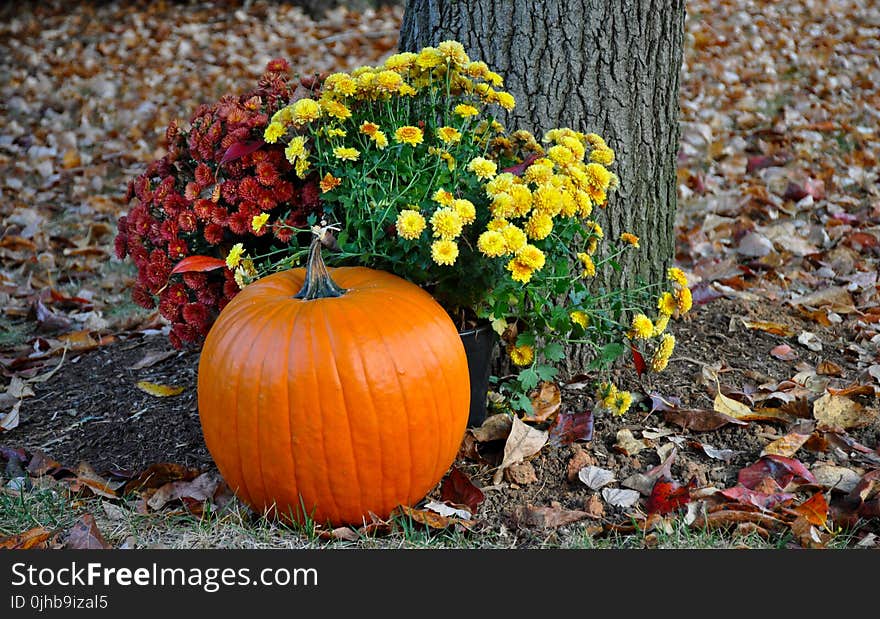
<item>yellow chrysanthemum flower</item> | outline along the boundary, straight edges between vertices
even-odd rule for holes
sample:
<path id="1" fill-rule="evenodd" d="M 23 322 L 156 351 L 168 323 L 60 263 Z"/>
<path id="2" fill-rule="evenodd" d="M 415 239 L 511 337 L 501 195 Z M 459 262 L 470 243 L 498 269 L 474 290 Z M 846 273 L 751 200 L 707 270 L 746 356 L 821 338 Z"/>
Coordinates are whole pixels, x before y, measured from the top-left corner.
<path id="1" fill-rule="evenodd" d="M 631 233 L 625 232 L 620 235 L 620 240 L 636 248 L 640 248 L 639 241 L 639 237 Z"/>
<path id="2" fill-rule="evenodd" d="M 499 193 L 509 193 L 512 187 L 514 186 L 516 177 L 512 174 L 508 172 L 504 172 L 498 174 L 486 184 L 485 189 L 488 196 L 493 196 Z"/>
<path id="3" fill-rule="evenodd" d="M 545 264 L 546 258 L 542 250 L 534 245 L 526 244 L 517 254 L 516 258 L 523 264 L 535 271 L 542 269 Z"/>
<path id="4" fill-rule="evenodd" d="M 589 327 L 590 321 L 590 316 L 583 311 L 577 310 L 570 313 L 570 317 L 572 322 L 580 326 L 585 329 Z"/>
<path id="5" fill-rule="evenodd" d="M 497 231 L 487 230 L 478 237 L 477 244 L 477 249 L 486 256 L 492 258 L 498 257 L 504 255 L 507 251 L 506 243 L 503 235 Z"/>
<path id="6" fill-rule="evenodd" d="M 599 191 L 606 191 L 610 183 L 611 174 L 605 167 L 598 163 L 593 162 L 586 165 L 584 171 L 586 178 L 589 187 Z"/>
<path id="7" fill-rule="evenodd" d="M 438 45 L 438 49 L 445 59 L 460 66 L 468 65 L 470 60 L 462 44 L 453 40 L 447 40 L 442 42 Z"/>
<path id="8" fill-rule="evenodd" d="M 581 262 L 584 268 L 582 275 L 585 278 L 590 277 L 594 277 L 596 274 L 596 267 L 594 262 L 589 254 L 582 252 L 577 253 L 577 257 Z"/>
<path id="9" fill-rule="evenodd" d="M 560 138 L 559 143 L 560 144 L 570 150 L 576 161 L 580 161 L 584 159 L 585 153 L 585 146 L 580 140 L 572 136 L 567 135 Z"/>
<path id="10" fill-rule="evenodd" d="M 231 270 L 235 269 L 240 264 L 244 251 L 243 243 L 237 243 L 232 246 L 226 258 L 226 265 Z"/>
<path id="11" fill-rule="evenodd" d="M 678 311 L 682 314 L 686 314 L 692 307 L 693 302 L 691 290 L 686 287 L 675 290 L 675 295 Z"/>
<path id="12" fill-rule="evenodd" d="M 454 198 L 453 194 L 442 188 L 438 188 L 432 196 L 432 200 L 446 207 L 452 207 L 454 202 Z"/>
<path id="13" fill-rule="evenodd" d="M 497 172 L 497 166 L 495 162 L 486 159 L 482 157 L 476 157 L 468 163 L 467 169 L 472 172 L 481 180 L 485 180 L 493 178 Z"/>
<path id="14" fill-rule="evenodd" d="M 509 224 L 500 231 L 504 237 L 508 252 L 516 254 L 518 252 L 527 244 L 527 237 L 524 231 L 515 225 Z"/>
<path id="15" fill-rule="evenodd" d="M 489 207 L 492 215 L 496 218 L 507 218 L 512 216 L 515 214 L 514 201 L 511 195 L 507 193 L 498 193 L 493 196 L 492 202 Z"/>
<path id="16" fill-rule="evenodd" d="M 562 191 L 548 182 L 541 185 L 532 193 L 532 206 L 535 211 L 549 216 L 554 217 L 561 212 L 563 204 Z"/>
<path id="17" fill-rule="evenodd" d="M 461 234 L 463 223 L 461 219 L 453 208 L 439 208 L 432 216 L 430 221 L 433 231 L 433 236 L 446 240 L 452 240 L 456 238 Z"/>
<path id="18" fill-rule="evenodd" d="M 511 278 L 515 281 L 523 283 L 528 283 L 532 276 L 534 270 L 517 257 L 515 257 L 508 262 L 506 269 L 511 272 Z"/>
<path id="19" fill-rule="evenodd" d="M 459 254 L 459 249 L 456 241 L 441 239 L 432 243 L 431 248 L 432 259 L 437 264 L 443 266 L 453 266 Z"/>
<path id="20" fill-rule="evenodd" d="M 506 219 L 502 218 L 494 218 L 490 220 L 486 227 L 487 230 L 500 232 L 504 230 L 510 224 Z"/>
<path id="21" fill-rule="evenodd" d="M 651 367 L 653 371 L 658 372 L 663 371 L 667 366 L 674 349 L 676 341 L 674 335 L 667 333 L 663 335 L 660 343 L 651 360 Z"/>
<path id="22" fill-rule="evenodd" d="M 600 239 L 604 239 L 604 232 L 600 224 L 594 221 L 590 221 L 585 223 L 585 228 L 587 228 L 595 238 Z"/>
<path id="23" fill-rule="evenodd" d="M 384 64 L 385 68 L 390 70 L 402 72 L 412 67 L 416 58 L 416 54 L 409 52 L 404 52 L 402 53 L 394 54 L 387 59 Z"/>
<path id="24" fill-rule="evenodd" d="M 444 126 L 437 130 L 437 135 L 444 143 L 449 144 L 458 143 L 461 139 L 462 135 L 455 127 Z"/>
<path id="25" fill-rule="evenodd" d="M 677 310 L 677 302 L 674 296 L 669 292 L 663 292 L 659 297 L 657 306 L 658 310 L 661 315 L 671 316 Z"/>
<path id="26" fill-rule="evenodd" d="M 547 156 L 557 165 L 561 167 L 569 164 L 575 161 L 574 155 L 570 149 L 561 145 L 555 145 L 548 149 Z"/>
<path id="27" fill-rule="evenodd" d="M 380 131 L 376 131 L 373 135 L 369 136 L 373 141 L 378 149 L 383 151 L 388 145 L 388 140 L 384 132 Z"/>
<path id="28" fill-rule="evenodd" d="M 452 207 L 460 218 L 463 224 L 468 225 L 474 222 L 476 218 L 476 209 L 474 205 L 470 200 L 464 199 L 455 199 L 452 204 Z"/>
<path id="29" fill-rule="evenodd" d="M 298 100 L 291 105 L 292 109 L 293 123 L 297 125 L 301 125 L 317 119 L 321 116 L 321 108 L 317 101 L 309 98 L 304 98 Z"/>
<path id="30" fill-rule="evenodd" d="M 680 268 L 674 267 L 670 267 L 667 271 L 667 278 L 682 287 L 688 287 L 688 282 L 687 278 L 685 274 Z"/>
<path id="31" fill-rule="evenodd" d="M 457 104 L 453 110 L 455 114 L 463 118 L 471 117 L 476 115 L 480 112 L 476 108 L 470 105 L 466 104 Z"/>
<path id="32" fill-rule="evenodd" d="M 588 218 L 592 213 L 592 201 L 587 193 L 579 189 L 574 192 L 574 199 L 578 206 L 578 215 L 582 218 Z"/>
<path id="33" fill-rule="evenodd" d="M 527 168 L 524 174 L 525 180 L 536 185 L 541 185 L 549 182 L 553 175 L 553 162 L 549 159 L 538 159 Z"/>
<path id="34" fill-rule="evenodd" d="M 272 144 L 276 143 L 279 138 L 283 136 L 286 132 L 284 125 L 280 122 L 270 122 L 264 131 L 264 135 L 263 138 L 266 143 Z"/>
<path id="35" fill-rule="evenodd" d="M 263 228 L 266 224 L 270 216 L 269 213 L 261 213 L 261 214 L 253 216 L 251 222 L 252 228 L 255 233 L 259 233 Z"/>
<path id="36" fill-rule="evenodd" d="M 403 83 L 403 79 L 400 74 L 392 70 L 385 70 L 378 73 L 375 78 L 376 87 L 381 91 L 395 94 Z"/>
<path id="37" fill-rule="evenodd" d="M 513 200 L 513 205 L 514 215 L 521 217 L 527 216 L 532 207 L 532 194 L 528 187 L 522 184 L 515 184 L 510 187 L 509 194 Z"/>
<path id="38" fill-rule="evenodd" d="M 439 49 L 432 47 L 426 47 L 418 54 L 415 60 L 415 64 L 422 69 L 431 69 L 440 65 L 444 61 L 444 57 L 442 53 Z"/>
<path id="39" fill-rule="evenodd" d="M 633 317 L 631 325 L 630 337 L 637 339 L 648 339 L 653 335 L 654 327 L 653 323 L 646 315 L 639 313 Z"/>
<path id="40" fill-rule="evenodd" d="M 302 158 L 297 159 L 294 165 L 295 172 L 298 178 L 303 179 L 308 175 L 308 171 L 311 166 L 310 162 L 307 158 L 308 154 L 307 150 Z"/>
<path id="41" fill-rule="evenodd" d="M 292 164 L 296 162 L 298 158 L 307 157 L 307 151 L 305 148 L 305 138 L 302 136 L 295 136 L 290 142 L 285 149 L 285 155 L 288 161 Z"/>
<path id="42" fill-rule="evenodd" d="M 418 211 L 406 209 L 401 211 L 398 215 L 396 222 L 396 228 L 399 236 L 407 240 L 413 240 L 419 237 L 426 227 L 426 223 L 425 219 Z"/>
<path id="43" fill-rule="evenodd" d="M 508 348 L 508 353 L 513 363 L 518 366 L 527 366 L 531 364 L 534 358 L 534 351 L 532 347 L 528 345 L 523 345 L 519 346 L 512 346 Z"/>
<path id="44" fill-rule="evenodd" d="M 612 413 L 616 416 L 622 416 L 628 411 L 632 403 L 632 394 L 628 391 L 618 391 L 614 399 L 612 408 L 610 406 Z"/>
<path id="45" fill-rule="evenodd" d="M 360 153 L 358 150 L 352 147 L 335 147 L 333 150 L 334 158 L 345 161 L 356 161 L 359 159 Z"/>
<path id="46" fill-rule="evenodd" d="M 350 75 L 346 73 L 334 73 L 327 77 L 324 83 L 324 90 L 331 91 L 346 96 L 350 96 L 356 93 L 357 87 L 357 81 Z"/>
<path id="47" fill-rule="evenodd" d="M 652 335 L 654 338 L 664 333 L 668 325 L 670 319 L 669 315 L 660 313 L 654 323 L 654 329 Z"/>
<path id="48" fill-rule="evenodd" d="M 323 110 L 327 115 L 341 120 L 345 120 L 351 117 L 352 114 L 348 107 L 337 101 L 329 99 L 322 99 L 320 103 Z"/>
<path id="49" fill-rule="evenodd" d="M 396 142 L 408 144 L 412 146 L 415 146 L 423 142 L 423 134 L 422 130 L 414 126 L 402 126 L 396 130 L 394 136 Z"/>
<path id="50" fill-rule="evenodd" d="M 606 147 L 600 147 L 594 149 L 590 154 L 590 161 L 606 166 L 611 165 L 614 161 L 615 156 L 613 149 Z"/>
<path id="51" fill-rule="evenodd" d="M 541 240 L 549 236 L 553 229 L 553 218 L 543 212 L 535 211 L 530 217 L 524 227 L 526 233 L 529 238 L 535 240 Z"/>
<path id="52" fill-rule="evenodd" d="M 515 109 L 515 98 L 510 93 L 503 91 L 497 91 L 494 97 L 494 101 L 503 108 L 509 111 Z"/>

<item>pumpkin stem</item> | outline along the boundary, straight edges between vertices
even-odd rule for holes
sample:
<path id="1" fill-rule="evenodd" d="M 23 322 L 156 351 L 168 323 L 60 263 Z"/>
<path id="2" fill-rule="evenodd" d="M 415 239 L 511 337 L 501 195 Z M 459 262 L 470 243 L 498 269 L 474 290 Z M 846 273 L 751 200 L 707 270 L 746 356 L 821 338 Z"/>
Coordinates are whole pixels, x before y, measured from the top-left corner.
<path id="1" fill-rule="evenodd" d="M 338 297 L 342 296 L 346 291 L 335 283 L 330 276 L 329 271 L 322 257 L 321 248 L 321 231 L 317 231 L 311 243 L 306 265 L 306 276 L 303 286 L 294 298 L 305 300 Z"/>

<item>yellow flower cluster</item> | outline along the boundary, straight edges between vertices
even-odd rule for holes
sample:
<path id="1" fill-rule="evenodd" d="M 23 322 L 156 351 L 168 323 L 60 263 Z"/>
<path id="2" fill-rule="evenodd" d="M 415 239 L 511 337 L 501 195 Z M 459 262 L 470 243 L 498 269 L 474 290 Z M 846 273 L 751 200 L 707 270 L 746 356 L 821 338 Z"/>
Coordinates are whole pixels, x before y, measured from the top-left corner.
<path id="1" fill-rule="evenodd" d="M 492 218 L 478 240 L 476 249 L 489 258 L 510 256 L 506 267 L 515 281 L 528 283 L 534 273 L 545 265 L 544 253 L 532 242 L 542 241 L 552 235 L 556 219 L 578 217 L 585 219 L 591 216 L 593 205 L 604 205 L 616 177 L 599 162 L 585 160 L 589 149 L 608 148 L 603 142 L 595 147 L 585 134 L 568 129 L 555 129 L 545 134 L 545 140 L 552 142 L 546 154 L 533 160 L 520 177 L 508 172 L 498 173 L 495 163 L 478 156 L 466 166 L 484 184 Z M 583 276 L 595 276 L 595 265 L 590 257 L 603 235 L 600 225 L 588 220 L 584 223 L 591 232 L 587 251 L 577 254 L 583 265 Z M 536 142 L 527 131 L 517 131 L 516 139 L 526 144 Z"/>
<path id="2" fill-rule="evenodd" d="M 619 390 L 613 383 L 601 383 L 597 392 L 596 397 L 599 404 L 610 411 L 617 416 L 625 414 L 631 406 L 632 402 L 632 395 L 629 391 Z"/>

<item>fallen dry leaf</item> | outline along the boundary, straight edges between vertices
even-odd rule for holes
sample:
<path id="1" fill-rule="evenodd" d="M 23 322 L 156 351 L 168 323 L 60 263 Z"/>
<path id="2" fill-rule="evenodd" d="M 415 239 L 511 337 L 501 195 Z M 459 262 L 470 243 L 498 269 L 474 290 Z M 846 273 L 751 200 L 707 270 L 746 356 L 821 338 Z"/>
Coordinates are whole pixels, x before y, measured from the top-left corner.
<path id="1" fill-rule="evenodd" d="M 399 506 L 392 512 L 392 516 L 402 517 L 421 524 L 433 529 L 445 529 L 451 526 L 460 526 L 469 530 L 473 528 L 477 523 L 473 520 L 444 516 L 433 511 L 417 509 L 407 506 Z"/>
<path id="2" fill-rule="evenodd" d="M 454 507 L 445 503 L 434 501 L 430 501 L 424 505 L 424 509 L 435 512 L 445 517 L 453 517 L 468 520 L 472 519 L 472 514 L 470 511 Z"/>
<path id="3" fill-rule="evenodd" d="M 629 508 L 637 504 L 641 494 L 636 490 L 612 488 L 602 488 L 602 496 L 606 503 L 616 507 L 625 508 Z"/>
<path id="4" fill-rule="evenodd" d="M 494 476 L 493 483 L 500 483 L 503 476 L 504 469 L 538 453 L 548 440 L 548 433 L 523 423 L 518 417 L 514 416 L 510 432 L 505 445 L 503 459 Z"/>
<path id="5" fill-rule="evenodd" d="M 152 367 L 158 363 L 178 354 L 177 351 L 168 350 L 170 351 L 152 351 L 147 353 L 138 361 L 127 368 L 133 370 L 138 370 Z"/>
<path id="6" fill-rule="evenodd" d="M 592 490 L 596 491 L 615 480 L 614 473 L 609 470 L 594 466 L 585 466 L 578 473 L 578 479 L 586 485 Z"/>
<path id="7" fill-rule="evenodd" d="M 624 428 L 618 431 L 616 435 L 616 443 L 612 446 L 615 450 L 628 456 L 632 456 L 636 455 L 648 447 L 647 443 L 640 439 L 636 439 L 629 429 Z"/>
<path id="8" fill-rule="evenodd" d="M 760 455 L 775 455 L 787 457 L 792 457 L 807 441 L 811 436 L 811 434 L 801 434 L 792 432 L 777 439 L 765 446 Z"/>
<path id="9" fill-rule="evenodd" d="M 770 350 L 770 355 L 777 359 L 785 361 L 790 361 L 798 358 L 798 356 L 796 351 L 787 344 L 781 344 Z"/>
<path id="10" fill-rule="evenodd" d="M 827 522 L 829 506 L 824 494 L 822 492 L 818 492 L 802 503 L 792 508 L 804 517 L 813 525 L 819 527 L 825 527 Z"/>
<path id="11" fill-rule="evenodd" d="M 780 336 L 789 337 L 794 335 L 794 331 L 790 326 L 779 323 L 762 321 L 753 321 L 743 320 L 743 325 L 749 329 L 754 330 L 758 330 Z"/>
<path id="12" fill-rule="evenodd" d="M 484 421 L 480 427 L 469 431 L 478 442 L 489 442 L 495 440 L 507 439 L 511 431 L 512 423 L 512 416 L 502 413 L 489 416 Z"/>
<path id="13" fill-rule="evenodd" d="M 479 506 L 485 499 L 484 493 L 472 483 L 465 473 L 453 466 L 450 472 L 441 485 L 441 500 L 458 505 L 465 505 L 470 509 L 471 513 L 476 513 Z"/>
<path id="14" fill-rule="evenodd" d="M 94 517 L 90 514 L 85 514 L 74 524 L 70 531 L 68 539 L 65 545 L 65 549 L 87 550 L 108 549 L 113 547 L 106 542 L 98 527 Z"/>
<path id="15" fill-rule="evenodd" d="M 151 395 L 158 397 L 169 397 L 178 395 L 183 392 L 185 388 L 181 386 L 173 386 L 163 385 L 147 381 L 139 381 L 136 385 L 139 389 Z"/>
<path id="16" fill-rule="evenodd" d="M 549 431 L 549 441 L 551 445 L 560 446 L 569 445 L 578 441 L 592 441 L 594 423 L 594 419 L 592 410 L 588 410 L 583 412 L 560 412 L 556 417 Z"/>
<path id="17" fill-rule="evenodd" d="M 49 548 L 49 539 L 53 536 L 52 532 L 40 526 L 39 526 L 16 535 L 0 538 L 0 549 L 13 550 L 23 550 L 43 548 Z"/>
<path id="18" fill-rule="evenodd" d="M 813 403 L 813 416 L 819 422 L 817 427 L 821 430 L 843 430 L 868 426 L 877 416 L 879 411 L 864 408 L 861 404 L 845 396 L 827 393 Z"/>
<path id="19" fill-rule="evenodd" d="M 529 421 L 540 422 L 544 422 L 551 418 L 558 411 L 561 406 L 562 401 L 561 396 L 561 391 L 556 383 L 545 381 L 540 384 L 538 389 L 534 391 L 530 394 L 530 399 L 533 411 L 525 418 Z"/>
<path id="20" fill-rule="evenodd" d="M 530 505 L 517 507 L 514 511 L 514 518 L 520 525 L 529 526 L 545 529 L 552 529 L 592 517 L 590 513 L 584 511 L 563 509 L 559 504 L 555 503 L 549 507 L 537 507 Z"/>

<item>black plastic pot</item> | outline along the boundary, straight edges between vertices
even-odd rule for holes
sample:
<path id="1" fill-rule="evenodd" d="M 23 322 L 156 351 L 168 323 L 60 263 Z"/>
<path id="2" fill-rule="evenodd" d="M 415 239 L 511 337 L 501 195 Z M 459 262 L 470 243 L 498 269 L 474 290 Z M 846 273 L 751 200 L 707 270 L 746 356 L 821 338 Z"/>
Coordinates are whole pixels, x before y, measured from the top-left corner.
<path id="1" fill-rule="evenodd" d="M 486 417 L 487 409 L 487 398 L 492 357 L 497 335 L 490 324 L 486 323 L 468 331 L 459 332 L 464 346 L 468 363 L 471 396 L 468 426 L 473 427 L 480 426 Z"/>

